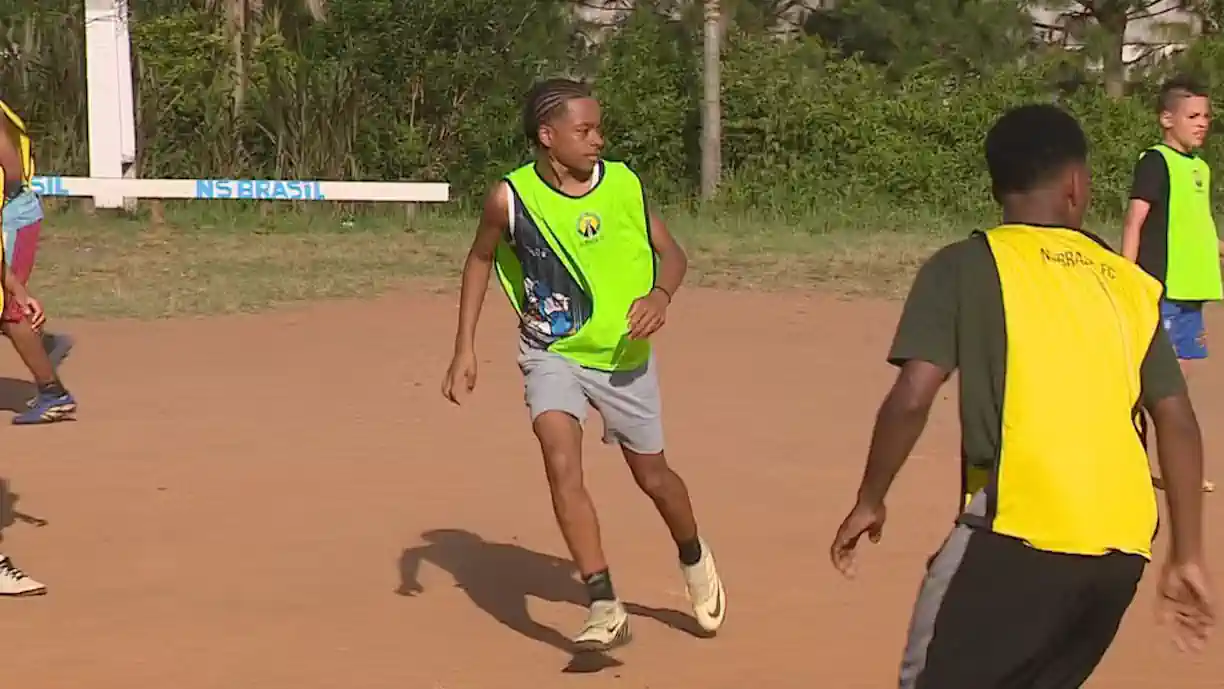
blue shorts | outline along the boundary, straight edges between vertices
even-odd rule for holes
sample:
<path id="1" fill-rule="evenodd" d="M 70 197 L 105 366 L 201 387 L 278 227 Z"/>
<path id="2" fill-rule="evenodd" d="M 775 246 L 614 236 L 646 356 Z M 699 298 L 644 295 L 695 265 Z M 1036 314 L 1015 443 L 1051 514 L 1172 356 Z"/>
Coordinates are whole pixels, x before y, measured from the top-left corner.
<path id="1" fill-rule="evenodd" d="M 1195 302 L 1162 300 L 1160 306 L 1162 323 L 1178 358 L 1182 360 L 1205 359 L 1208 355 L 1205 324 L 1203 313 L 1203 302 Z"/>

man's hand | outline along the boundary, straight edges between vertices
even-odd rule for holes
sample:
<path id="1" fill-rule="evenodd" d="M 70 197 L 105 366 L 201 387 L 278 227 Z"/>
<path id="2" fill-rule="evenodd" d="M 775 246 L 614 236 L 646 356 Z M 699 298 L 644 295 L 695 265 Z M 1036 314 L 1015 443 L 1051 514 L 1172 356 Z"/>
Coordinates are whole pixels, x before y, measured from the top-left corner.
<path id="1" fill-rule="evenodd" d="M 1158 614 L 1161 622 L 1171 625 L 1177 647 L 1182 651 L 1191 650 L 1197 651 L 1202 648 L 1215 621 L 1210 583 L 1205 569 L 1197 563 L 1167 563 L 1163 570 L 1158 590 Z"/>
<path id="2" fill-rule="evenodd" d="M 883 528 L 886 520 L 886 507 L 882 504 L 870 505 L 857 504 L 841 524 L 830 549 L 830 556 L 833 566 L 846 577 L 853 578 L 856 574 L 855 550 L 861 537 L 866 534 L 872 543 L 877 543 L 881 540 Z"/>
<path id="3" fill-rule="evenodd" d="M 477 378 L 477 361 L 473 351 L 465 349 L 457 352 L 454 356 L 442 384 L 442 393 L 444 397 L 456 405 L 460 405 L 463 399 L 474 390 Z"/>
<path id="4" fill-rule="evenodd" d="M 24 307 L 27 315 L 29 317 L 31 326 L 35 333 L 41 333 L 46 320 L 46 314 L 40 302 L 27 292 L 27 299 Z"/>
<path id="5" fill-rule="evenodd" d="M 15 280 L 10 280 L 8 285 L 9 295 L 20 307 L 29 319 L 31 326 L 35 332 L 40 332 L 46 318 L 45 312 L 40 302 L 31 295 L 25 287 Z"/>
<path id="6" fill-rule="evenodd" d="M 663 289 L 655 287 L 648 294 L 634 301 L 628 313 L 629 332 L 628 338 L 638 340 L 648 338 L 660 329 L 665 323 L 667 309 L 670 303 L 670 298 Z"/>

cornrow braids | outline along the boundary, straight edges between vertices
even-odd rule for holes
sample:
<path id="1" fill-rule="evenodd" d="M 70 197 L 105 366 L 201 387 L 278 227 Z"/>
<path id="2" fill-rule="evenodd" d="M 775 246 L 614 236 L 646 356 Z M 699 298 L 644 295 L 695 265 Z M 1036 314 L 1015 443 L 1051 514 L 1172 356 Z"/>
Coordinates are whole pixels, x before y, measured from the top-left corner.
<path id="1" fill-rule="evenodd" d="M 522 115 L 523 129 L 526 138 L 534 145 L 540 145 L 538 134 L 540 126 L 547 123 L 563 111 L 568 101 L 572 100 L 592 97 L 592 90 L 588 84 L 567 78 L 554 78 L 537 82 L 527 94 Z"/>

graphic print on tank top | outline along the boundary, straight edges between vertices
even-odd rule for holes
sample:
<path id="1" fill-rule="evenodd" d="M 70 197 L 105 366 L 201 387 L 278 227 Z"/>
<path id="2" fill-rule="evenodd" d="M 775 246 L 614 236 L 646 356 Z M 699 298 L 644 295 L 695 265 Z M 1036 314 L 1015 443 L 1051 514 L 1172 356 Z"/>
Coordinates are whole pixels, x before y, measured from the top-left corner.
<path id="1" fill-rule="evenodd" d="M 588 320 L 592 311 L 592 300 L 570 273 L 544 237 L 541 229 L 523 204 L 517 193 L 511 188 L 512 220 L 506 240 L 522 267 L 525 297 L 522 312 L 521 333 L 527 342 L 539 348 L 546 348 L 559 339 L 576 333 Z"/>

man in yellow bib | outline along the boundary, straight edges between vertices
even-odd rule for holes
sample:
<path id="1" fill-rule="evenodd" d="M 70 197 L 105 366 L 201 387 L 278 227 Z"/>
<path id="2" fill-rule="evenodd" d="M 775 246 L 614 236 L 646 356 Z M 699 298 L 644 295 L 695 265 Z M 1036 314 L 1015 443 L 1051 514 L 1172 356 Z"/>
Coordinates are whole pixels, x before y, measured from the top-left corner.
<path id="1" fill-rule="evenodd" d="M 541 81 L 528 95 L 523 116 L 524 134 L 536 149 L 536 158 L 493 186 L 464 269 L 454 357 L 442 385 L 443 395 L 456 404 L 474 388 L 477 374 L 474 334 L 493 267 L 520 320 L 519 366 L 524 376 L 526 401 L 544 460 L 555 516 L 588 593 L 591 605 L 586 623 L 573 639 L 575 650 L 607 650 L 630 640 L 628 613 L 614 592 L 594 507 L 582 481 L 582 425 L 590 405 L 604 418 L 605 441 L 617 443 L 639 487 L 651 498 L 674 539 L 696 622 L 711 634 L 722 625 L 726 610 L 725 592 L 712 553 L 699 535 L 685 482 L 670 468 L 664 449 L 657 366 L 649 339 L 664 323 L 667 309 L 686 272 L 687 257 L 660 220 L 648 210 L 641 180 L 627 165 L 600 158 L 603 142 L 599 104 L 585 84 L 563 79 Z"/>
<path id="2" fill-rule="evenodd" d="M 900 670 L 900 689 L 1077 689 L 1088 679 L 1112 642 L 1150 558 L 1157 527 L 1156 494 L 1150 479 L 1142 412 L 1146 409 L 1155 423 L 1169 509 L 1171 548 L 1158 585 L 1161 607 L 1184 645 L 1199 646 L 1214 620 L 1202 544 L 1202 448 L 1200 432 L 1177 361 L 1160 321 L 1160 283 L 1080 227 L 1090 194 L 1086 139 L 1074 118 L 1051 105 L 1029 105 L 1007 112 L 989 132 L 984 146 L 995 198 L 1002 204 L 1003 225 L 942 248 L 920 269 L 906 303 L 888 359 L 900 372 L 879 411 L 857 502 L 837 532 L 829 554 L 837 569 L 852 575 L 856 543 L 864 534 L 877 543 L 884 527 L 886 493 L 920 435 L 939 389 L 954 371 L 958 372 L 962 434 L 962 485 L 955 495 L 958 516 L 950 534 L 929 562 L 913 612 Z"/>
<path id="3" fill-rule="evenodd" d="M 1209 357 L 1203 309 L 1206 302 L 1224 298 L 1220 261 L 1220 244 L 1212 210 L 1210 167 L 1196 152 L 1202 148 L 1210 126 L 1211 106 L 1206 89 L 1188 78 L 1173 78 L 1162 86 L 1157 111 L 1162 134 L 1161 143 L 1147 149 L 1136 164 L 1123 231 L 1122 254 L 1160 281 L 1165 290 L 1161 305 L 1162 321 L 1187 378 L 1195 362 Z M 1215 490 L 1211 481 L 1204 481 L 1204 491 Z"/>

